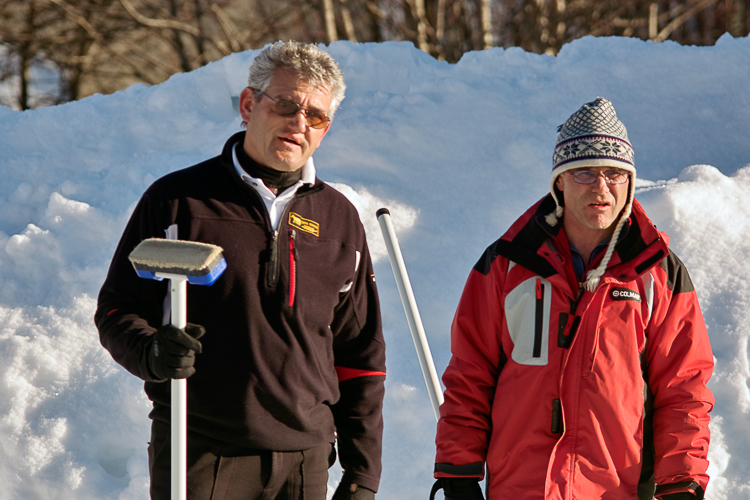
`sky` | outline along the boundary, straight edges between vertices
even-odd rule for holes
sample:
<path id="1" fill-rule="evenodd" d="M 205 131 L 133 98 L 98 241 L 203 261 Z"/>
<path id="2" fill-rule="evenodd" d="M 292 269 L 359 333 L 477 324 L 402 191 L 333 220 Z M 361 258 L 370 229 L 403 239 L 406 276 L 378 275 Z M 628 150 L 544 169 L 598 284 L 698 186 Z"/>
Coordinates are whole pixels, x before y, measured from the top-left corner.
<path id="1" fill-rule="evenodd" d="M 524 210 L 547 193 L 557 127 L 583 104 L 601 96 L 612 101 L 634 147 L 638 181 L 636 196 L 659 229 L 671 235 L 670 245 L 690 270 L 707 324 L 716 364 L 710 387 L 717 399 L 712 414 L 708 500 L 750 500 L 750 261 L 750 204 L 750 39 L 724 36 L 712 47 L 684 47 L 670 41 L 657 44 L 629 38 L 582 38 L 564 46 L 557 56 L 535 55 L 516 48 L 469 52 L 456 64 L 441 62 L 405 43 L 360 44 L 340 41 L 324 47 L 339 61 L 349 89 L 328 134 L 314 156 L 318 175 L 349 197 L 358 209 L 368 235 L 380 295 L 387 352 L 383 474 L 378 498 L 392 500 L 426 498 L 433 480 L 435 420 L 375 214 L 380 207 L 389 207 L 438 373 L 443 372 L 450 358 L 449 326 L 468 273 L 485 248 L 500 236 Z M 93 320 L 96 298 L 124 225 L 143 191 L 158 177 L 218 154 L 226 139 L 241 128 L 235 104 L 256 51 L 246 51 L 151 87 L 136 85 L 111 95 L 95 95 L 72 103 L 25 112 L 0 108 L 0 397 L 0 500 L 132 500 L 148 498 L 147 448 L 150 405 L 139 381 L 114 362 L 100 344 Z M 330 471 L 329 491 L 338 483 L 341 471 L 337 463 Z"/>

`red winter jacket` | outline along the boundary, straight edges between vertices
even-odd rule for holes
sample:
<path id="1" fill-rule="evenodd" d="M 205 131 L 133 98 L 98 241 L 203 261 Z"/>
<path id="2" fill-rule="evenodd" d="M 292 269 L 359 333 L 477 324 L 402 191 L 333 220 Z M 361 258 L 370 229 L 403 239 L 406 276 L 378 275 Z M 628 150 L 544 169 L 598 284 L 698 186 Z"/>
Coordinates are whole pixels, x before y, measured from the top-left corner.
<path id="1" fill-rule="evenodd" d="M 470 274 L 452 324 L 452 358 L 444 374 L 445 398 L 437 428 L 436 477 L 482 477 L 487 463 L 489 500 L 560 499 L 573 500 L 653 498 L 655 480 L 657 497 L 694 481 L 705 490 L 708 480 L 709 415 L 715 400 L 706 386 L 714 366 L 708 336 L 693 285 L 683 264 L 668 248 L 668 237 L 655 229 L 636 200 L 626 235 L 621 239 L 595 292 L 579 291 L 564 231 L 546 226 L 543 216 L 555 207 L 548 195 L 517 220 L 504 236 L 489 247 Z M 601 255 L 588 266 L 597 267 Z"/>

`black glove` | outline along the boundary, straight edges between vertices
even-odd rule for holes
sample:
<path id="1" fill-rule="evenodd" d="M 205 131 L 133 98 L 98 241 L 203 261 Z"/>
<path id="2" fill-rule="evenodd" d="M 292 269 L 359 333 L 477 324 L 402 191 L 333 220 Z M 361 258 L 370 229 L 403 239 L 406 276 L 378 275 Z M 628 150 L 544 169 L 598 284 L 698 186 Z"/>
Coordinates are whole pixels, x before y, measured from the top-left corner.
<path id="1" fill-rule="evenodd" d="M 148 363 L 151 375 L 158 380 L 187 378 L 195 373 L 194 364 L 196 353 L 202 352 L 202 344 L 197 340 L 205 334 L 205 329 L 201 326 L 188 323 L 184 331 L 176 328 L 171 325 L 164 325 L 153 334 L 153 339 L 148 349 Z"/>
<path id="2" fill-rule="evenodd" d="M 682 492 L 678 493 L 675 493 L 662 496 L 660 500 L 697 500 L 699 497 L 692 493 L 688 492 Z"/>
<path id="3" fill-rule="evenodd" d="M 479 479 L 475 478 L 440 478 L 434 483 L 430 496 L 430 500 L 433 500 L 437 491 L 442 488 L 444 491 L 444 496 L 445 500 L 484 500 L 479 483 Z"/>
<path id="4" fill-rule="evenodd" d="M 335 492 L 331 500 L 374 500 L 375 496 L 375 492 L 359 485 L 354 492 L 351 492 L 351 483 L 340 483 Z"/>

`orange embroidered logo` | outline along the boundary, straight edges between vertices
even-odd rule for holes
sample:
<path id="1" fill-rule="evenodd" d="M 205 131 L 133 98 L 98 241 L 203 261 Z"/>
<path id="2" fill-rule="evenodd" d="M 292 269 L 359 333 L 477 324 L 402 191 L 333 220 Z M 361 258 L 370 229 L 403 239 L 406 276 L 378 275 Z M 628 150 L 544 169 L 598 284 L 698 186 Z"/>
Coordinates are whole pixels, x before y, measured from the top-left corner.
<path id="1" fill-rule="evenodd" d="M 290 211 L 289 218 L 289 225 L 294 227 L 302 231 L 313 235 L 319 238 L 319 223 L 312 220 L 303 218 L 298 214 Z"/>

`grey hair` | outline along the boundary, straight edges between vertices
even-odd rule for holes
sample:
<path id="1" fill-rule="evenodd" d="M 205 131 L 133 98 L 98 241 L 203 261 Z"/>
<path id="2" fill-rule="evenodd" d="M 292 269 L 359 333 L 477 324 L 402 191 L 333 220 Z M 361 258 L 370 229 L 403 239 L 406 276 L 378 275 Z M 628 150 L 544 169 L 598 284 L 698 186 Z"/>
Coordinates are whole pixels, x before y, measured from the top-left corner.
<path id="1" fill-rule="evenodd" d="M 337 63 L 330 55 L 313 44 L 292 41 L 284 42 L 280 41 L 264 48 L 254 59 L 249 70 L 248 86 L 253 89 L 265 92 L 271 84 L 274 73 L 278 68 L 293 72 L 302 80 L 312 87 L 323 87 L 331 92 L 332 100 L 327 113 L 331 120 L 345 96 L 346 87 L 343 75 Z"/>

